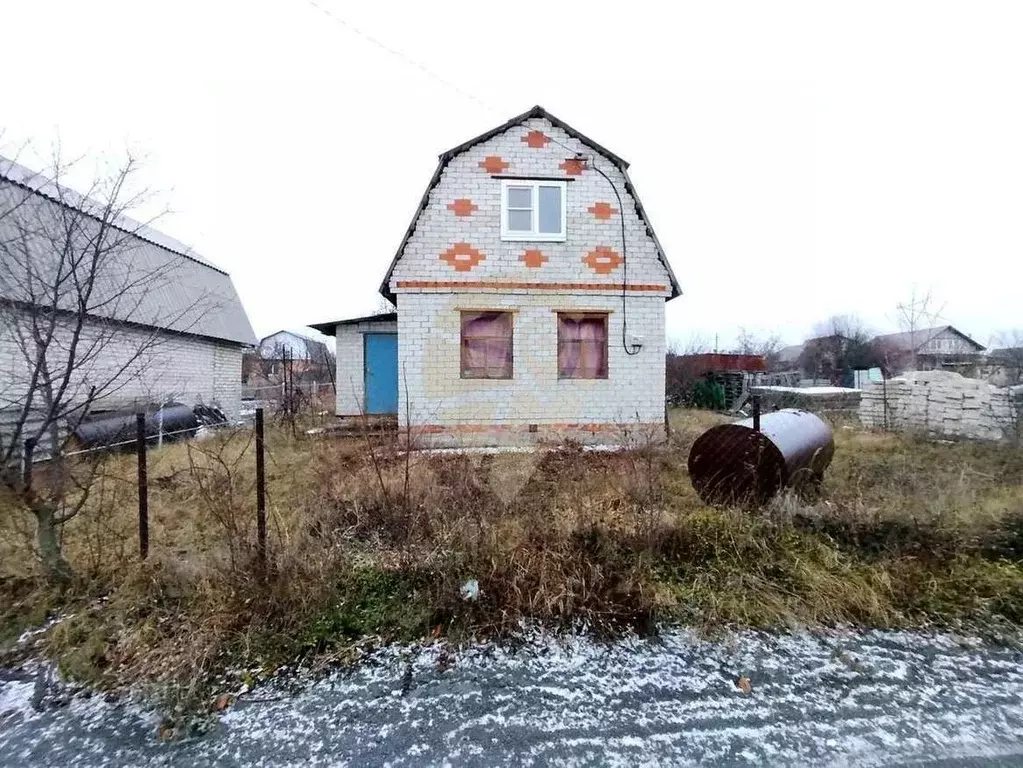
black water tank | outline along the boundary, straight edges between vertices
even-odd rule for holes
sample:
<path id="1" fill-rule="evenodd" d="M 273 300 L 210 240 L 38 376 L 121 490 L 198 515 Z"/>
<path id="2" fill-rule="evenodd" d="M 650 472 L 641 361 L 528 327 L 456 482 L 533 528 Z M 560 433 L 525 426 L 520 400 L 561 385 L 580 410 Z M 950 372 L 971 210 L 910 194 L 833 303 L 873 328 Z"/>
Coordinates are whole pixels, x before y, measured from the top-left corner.
<path id="1" fill-rule="evenodd" d="M 699 495 L 706 503 L 765 503 L 782 488 L 788 486 L 798 488 L 821 479 L 834 454 L 834 442 L 831 429 L 817 416 L 807 411 L 795 409 L 785 409 L 761 415 L 759 432 L 754 429 L 753 418 L 711 428 L 696 440 L 689 455 L 688 466 L 691 482 Z"/>
<path id="2" fill-rule="evenodd" d="M 136 416 L 134 412 L 128 413 L 120 412 L 100 415 L 79 424 L 74 431 L 74 436 L 86 448 L 114 445 L 123 442 L 134 440 L 136 435 Z M 191 407 L 178 403 L 169 403 L 160 408 L 146 413 L 146 436 L 152 438 L 159 434 L 178 433 L 174 437 L 189 437 L 200 425 Z"/>

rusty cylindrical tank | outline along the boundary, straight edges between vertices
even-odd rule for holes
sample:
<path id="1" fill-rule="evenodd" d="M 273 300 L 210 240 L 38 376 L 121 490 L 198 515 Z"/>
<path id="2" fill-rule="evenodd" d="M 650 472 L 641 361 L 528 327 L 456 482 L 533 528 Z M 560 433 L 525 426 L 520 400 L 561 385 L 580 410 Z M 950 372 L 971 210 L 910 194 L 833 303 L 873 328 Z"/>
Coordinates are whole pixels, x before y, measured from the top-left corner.
<path id="1" fill-rule="evenodd" d="M 753 418 L 713 427 L 698 438 L 691 449 L 688 465 L 691 482 L 699 495 L 706 503 L 765 503 L 784 486 L 799 488 L 811 482 L 819 482 L 834 453 L 834 442 L 831 429 L 818 417 L 810 412 L 796 409 L 784 409 L 764 414 L 760 418 L 760 431 L 755 431 Z"/>

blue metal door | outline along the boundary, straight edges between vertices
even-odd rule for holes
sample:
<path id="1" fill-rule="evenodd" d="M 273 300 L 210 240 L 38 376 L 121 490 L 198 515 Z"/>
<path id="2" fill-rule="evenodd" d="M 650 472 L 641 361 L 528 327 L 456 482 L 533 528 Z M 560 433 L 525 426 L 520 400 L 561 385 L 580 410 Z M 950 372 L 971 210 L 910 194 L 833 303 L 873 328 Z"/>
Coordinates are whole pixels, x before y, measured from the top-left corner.
<path id="1" fill-rule="evenodd" d="M 397 334 L 367 333 L 364 337 L 364 379 L 366 412 L 370 414 L 396 414 L 398 409 L 398 389 Z"/>

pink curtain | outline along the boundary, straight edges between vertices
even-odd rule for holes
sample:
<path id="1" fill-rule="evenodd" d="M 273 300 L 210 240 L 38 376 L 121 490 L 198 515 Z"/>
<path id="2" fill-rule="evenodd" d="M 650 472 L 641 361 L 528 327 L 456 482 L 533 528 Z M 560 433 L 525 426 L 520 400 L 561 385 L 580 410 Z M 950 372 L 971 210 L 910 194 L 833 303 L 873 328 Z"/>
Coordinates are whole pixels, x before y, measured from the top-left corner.
<path id="1" fill-rule="evenodd" d="M 461 340 L 461 371 L 464 378 L 511 378 L 513 363 L 513 333 L 511 313 L 501 312 L 469 313 L 462 313 Z"/>
<path id="2" fill-rule="evenodd" d="M 558 348 L 559 378 L 607 378 L 607 315 L 559 315 Z"/>

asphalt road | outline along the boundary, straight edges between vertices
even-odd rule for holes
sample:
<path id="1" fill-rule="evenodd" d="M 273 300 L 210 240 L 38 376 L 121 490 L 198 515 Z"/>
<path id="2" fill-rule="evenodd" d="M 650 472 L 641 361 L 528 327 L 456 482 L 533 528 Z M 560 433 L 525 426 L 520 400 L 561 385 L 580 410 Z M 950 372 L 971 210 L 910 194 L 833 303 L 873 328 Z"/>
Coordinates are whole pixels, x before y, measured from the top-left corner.
<path id="1" fill-rule="evenodd" d="M 751 765 L 1012 765 L 1023 764 L 1023 653 L 948 635 L 887 633 L 775 636 L 744 632 L 710 643 L 683 632 L 670 632 L 655 640 L 629 639 L 607 647 L 578 637 L 565 641 L 537 638 L 515 652 L 481 645 L 448 658 L 437 646 L 419 651 L 389 647 L 355 670 L 304 683 L 296 693 L 271 684 L 241 696 L 212 732 L 195 739 L 166 744 L 157 741 L 155 715 L 130 704 L 108 702 L 100 697 L 32 701 L 39 688 L 32 676 L 14 672 L 0 673 L 0 765 L 167 766 L 446 765 Z"/>

